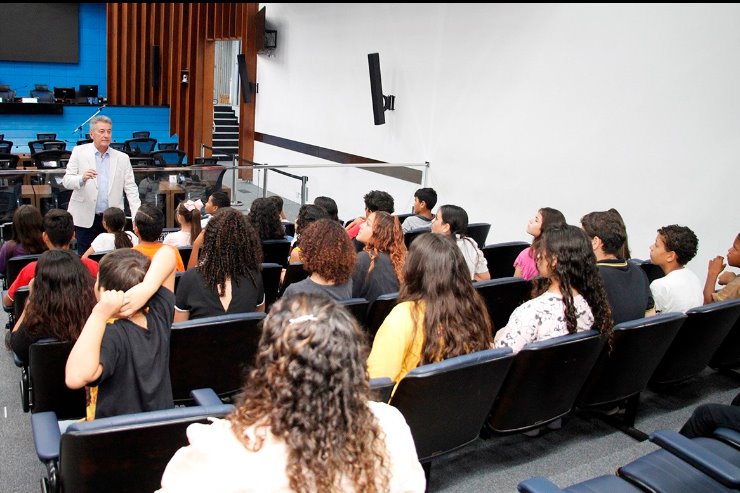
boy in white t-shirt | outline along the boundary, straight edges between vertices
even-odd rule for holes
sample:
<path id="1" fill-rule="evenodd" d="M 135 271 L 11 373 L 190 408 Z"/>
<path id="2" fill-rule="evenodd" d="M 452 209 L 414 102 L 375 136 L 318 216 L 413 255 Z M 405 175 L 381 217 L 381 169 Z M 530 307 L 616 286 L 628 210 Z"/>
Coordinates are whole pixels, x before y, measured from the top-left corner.
<path id="1" fill-rule="evenodd" d="M 692 230 L 684 226 L 670 225 L 658 229 L 655 243 L 650 247 L 650 256 L 651 262 L 661 267 L 666 276 L 651 282 L 650 287 L 655 303 L 656 312 L 683 312 L 703 304 L 703 285 L 699 278 L 684 266 L 696 255 L 698 246 L 698 239 Z"/>

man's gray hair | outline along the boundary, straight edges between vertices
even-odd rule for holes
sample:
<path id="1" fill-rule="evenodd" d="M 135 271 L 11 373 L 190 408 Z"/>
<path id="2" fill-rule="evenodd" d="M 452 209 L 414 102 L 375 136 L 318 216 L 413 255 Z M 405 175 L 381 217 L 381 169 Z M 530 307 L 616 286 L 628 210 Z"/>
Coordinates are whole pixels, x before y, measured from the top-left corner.
<path id="1" fill-rule="evenodd" d="M 91 119 L 90 124 L 90 132 L 94 131 L 97 124 L 97 123 L 101 122 L 106 123 L 112 125 L 112 121 L 108 116 L 100 115 Z"/>

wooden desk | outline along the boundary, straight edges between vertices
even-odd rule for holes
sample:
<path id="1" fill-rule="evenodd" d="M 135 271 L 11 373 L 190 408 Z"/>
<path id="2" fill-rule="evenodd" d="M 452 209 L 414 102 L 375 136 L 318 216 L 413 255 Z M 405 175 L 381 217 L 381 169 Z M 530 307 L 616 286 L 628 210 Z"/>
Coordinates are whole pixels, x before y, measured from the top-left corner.
<path id="1" fill-rule="evenodd" d="M 51 189 L 51 185 L 28 185 L 24 184 L 22 187 L 22 198 L 26 199 L 30 199 L 32 205 L 41 211 L 41 199 L 52 197 Z"/>

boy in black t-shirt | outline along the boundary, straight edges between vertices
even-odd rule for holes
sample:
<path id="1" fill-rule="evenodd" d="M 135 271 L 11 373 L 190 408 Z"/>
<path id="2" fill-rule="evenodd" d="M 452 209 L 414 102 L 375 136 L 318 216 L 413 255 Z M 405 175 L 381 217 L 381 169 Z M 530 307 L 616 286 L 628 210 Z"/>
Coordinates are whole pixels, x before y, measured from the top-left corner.
<path id="1" fill-rule="evenodd" d="M 129 249 L 119 249 L 108 254 L 101 261 L 95 289 L 98 300 L 67 360 L 65 379 L 67 386 L 74 389 L 91 384 L 97 385 L 97 392 L 91 390 L 88 410 L 88 419 L 162 409 L 174 407 L 169 372 L 169 340 L 174 311 L 174 286 L 175 256 L 172 249 L 160 249 L 151 261 L 139 252 Z"/>

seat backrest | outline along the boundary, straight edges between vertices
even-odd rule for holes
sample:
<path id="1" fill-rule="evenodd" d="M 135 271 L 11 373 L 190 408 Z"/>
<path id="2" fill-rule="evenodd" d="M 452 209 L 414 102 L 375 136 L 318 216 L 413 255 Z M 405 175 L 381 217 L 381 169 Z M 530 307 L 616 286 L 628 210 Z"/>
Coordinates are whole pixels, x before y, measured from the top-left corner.
<path id="1" fill-rule="evenodd" d="M 148 155 L 153 152 L 157 143 L 156 139 L 148 138 L 132 138 L 134 139 L 129 139 L 124 142 L 124 152 L 130 152 L 137 155 L 141 154 L 144 155 Z"/>
<path id="2" fill-rule="evenodd" d="M 720 369 L 740 367 L 740 317 L 736 322 L 728 335 L 721 344 L 710 360 L 709 367 Z"/>
<path id="3" fill-rule="evenodd" d="M 77 492 L 81 493 L 105 491 L 110 492 L 153 491 L 160 487 L 162 475 L 167 464 L 178 449 L 188 444 L 186 430 L 189 425 L 195 423 L 209 424 L 208 417 L 224 417 L 234 409 L 231 405 L 185 407 L 98 419 L 93 421 L 72 424 L 61 437 L 59 463 L 59 479 L 65 492 Z"/>
<path id="4" fill-rule="evenodd" d="M 187 156 L 187 154 L 183 151 L 175 149 L 171 149 L 169 150 L 159 150 L 151 152 L 150 156 L 154 159 L 157 164 L 161 166 L 179 166 L 184 164 Z"/>
<path id="5" fill-rule="evenodd" d="M 687 318 L 651 378 L 650 383 L 656 385 L 664 385 L 676 383 L 698 374 L 705 368 L 740 316 L 740 299 L 733 299 L 694 308 L 686 312 Z"/>
<path id="6" fill-rule="evenodd" d="M 487 422 L 490 430 L 501 433 L 523 431 L 541 426 L 569 413 L 605 342 L 596 331 L 590 330 L 528 344 L 517 354 L 501 390 L 492 408 Z"/>
<path id="7" fill-rule="evenodd" d="M 513 265 L 516 258 L 524 249 L 529 247 L 531 244 L 521 241 L 506 242 L 488 245 L 481 248 L 486 259 L 490 275 L 492 279 L 513 276 L 515 269 Z"/>
<path id="8" fill-rule="evenodd" d="M 239 392 L 244 382 L 245 371 L 253 364 L 262 329 L 261 323 L 266 314 L 260 312 L 223 315 L 192 320 L 173 324 L 171 332 L 170 353 L 170 374 L 174 399 L 176 403 L 190 402 L 190 391 L 199 388 L 212 388 L 220 397 L 231 396 Z"/>
<path id="9" fill-rule="evenodd" d="M 16 322 L 17 321 L 25 308 L 25 304 L 27 300 L 30 293 L 30 290 L 28 286 L 22 286 L 16 290 L 13 301 L 13 311 Z"/>
<path id="10" fill-rule="evenodd" d="M 109 145 L 109 147 L 115 150 L 122 151 L 122 153 L 125 149 L 125 141 L 124 143 L 118 142 L 111 142 Z"/>
<path id="11" fill-rule="evenodd" d="M 39 169 L 64 169 L 65 165 L 62 161 L 66 160 L 68 161 L 71 155 L 71 151 L 61 150 L 43 150 L 35 152 L 32 156 L 35 166 Z"/>
<path id="12" fill-rule="evenodd" d="M 30 154 L 35 154 L 36 152 L 43 151 L 44 149 L 43 145 L 46 140 L 35 140 L 33 141 L 29 141 L 27 144 L 29 148 Z"/>
<path id="13" fill-rule="evenodd" d="M 4 140 L 0 139 L 0 153 L 7 154 L 11 154 L 12 150 L 13 142 L 11 141 Z"/>
<path id="14" fill-rule="evenodd" d="M 136 139 L 143 138 L 149 138 L 150 136 L 150 131 L 136 131 L 132 133 L 132 138 Z"/>
<path id="15" fill-rule="evenodd" d="M 43 150 L 66 150 L 66 143 L 62 141 L 56 140 L 48 140 L 43 142 Z"/>
<path id="16" fill-rule="evenodd" d="M 0 84 L 0 97 L 4 102 L 11 101 L 15 98 L 15 94 L 16 94 L 15 90 L 10 89 L 9 85 L 4 84 Z"/>
<path id="17" fill-rule="evenodd" d="M 159 150 L 174 150 L 178 149 L 178 145 L 177 141 L 172 143 L 158 143 L 157 148 Z"/>
<path id="18" fill-rule="evenodd" d="M 360 327 L 364 326 L 367 310 L 369 305 L 369 301 L 364 298 L 348 298 L 350 299 L 340 300 L 339 299 L 338 304 L 345 306 L 352 314 L 355 318 L 360 326 Z"/>
<path id="19" fill-rule="evenodd" d="M 263 254 L 263 262 L 270 263 L 277 263 L 287 268 L 288 264 L 288 259 L 290 248 L 290 241 L 286 239 L 275 239 L 271 240 L 262 240 Z"/>
<path id="20" fill-rule="evenodd" d="M 28 255 L 16 256 L 9 259 L 7 263 L 7 267 L 5 279 L 8 287 L 9 288 L 15 280 L 20 272 L 25 266 L 34 261 L 37 261 L 40 255 L 38 254 Z"/>
<path id="21" fill-rule="evenodd" d="M 413 216 L 416 214 L 414 213 L 403 213 L 401 214 L 393 214 L 398 218 L 399 222 L 399 223 L 403 224 L 403 223 L 408 217 Z"/>
<path id="22" fill-rule="evenodd" d="M 472 223 L 468 225 L 465 235 L 475 240 L 479 248 L 483 248 L 486 244 L 486 240 L 489 233 L 491 227 L 491 223 Z"/>
<path id="23" fill-rule="evenodd" d="M 476 282 L 475 281 L 474 286 L 485 302 L 493 324 L 494 333 L 502 328 L 507 324 L 512 312 L 520 305 L 531 298 L 531 282 L 520 278 L 509 277 Z"/>
<path id="24" fill-rule="evenodd" d="M 379 402 L 387 403 L 390 399 L 395 383 L 388 377 L 379 377 L 377 378 L 370 379 L 369 383 L 371 391 L 372 400 Z"/>
<path id="25" fill-rule="evenodd" d="M 442 362 L 421 366 L 408 373 L 399 383 L 390 403 L 400 410 L 411 430 L 419 460 L 425 462 L 465 445 L 477 438 L 514 358 L 513 352 L 508 348 L 486 350 L 452 358 Z"/>
<path id="26" fill-rule="evenodd" d="M 0 169 L 17 169 L 17 165 L 19 161 L 20 157 L 14 154 L 4 152 L 0 152 Z"/>
<path id="27" fill-rule="evenodd" d="M 399 292 L 396 292 L 380 295 L 369 305 L 364 326 L 371 340 L 374 339 L 375 335 L 385 319 L 390 312 L 397 303 Z"/>
<path id="28" fill-rule="evenodd" d="M 282 271 L 282 265 L 275 263 L 262 263 L 262 269 L 261 271 L 265 296 L 265 311 L 267 312 L 274 302 L 277 300 L 280 286 L 280 278 Z"/>
<path id="29" fill-rule="evenodd" d="M 682 313 L 666 313 L 621 323 L 615 326 L 611 351 L 606 344 L 601 353 L 579 395 L 578 404 L 582 406 L 593 406 L 620 401 L 642 392 L 646 387 L 651 376 L 687 317 Z"/>
<path id="30" fill-rule="evenodd" d="M 37 140 L 43 141 L 46 140 L 56 140 L 57 138 L 57 134 L 55 133 L 37 133 Z"/>
<path id="31" fill-rule="evenodd" d="M 418 228 L 408 231 L 404 233 L 404 242 L 407 248 L 409 248 L 414 239 L 422 234 L 427 233 L 431 231 L 427 226 L 422 228 Z"/>
<path id="32" fill-rule="evenodd" d="M 34 89 L 30 91 L 30 97 L 37 98 L 39 102 L 54 102 L 55 100 L 53 92 L 48 89 L 48 87 L 45 89 Z M 41 135 L 46 135 L 44 134 L 38 134 Z M 40 139 L 42 137 L 37 137 Z"/>
<path id="33" fill-rule="evenodd" d="M 59 419 L 71 419 L 85 417 L 86 408 L 85 388 L 72 390 L 65 385 L 65 369 L 67 360 L 74 342 L 38 342 L 31 345 L 29 349 L 29 385 L 30 391 L 29 406 L 32 413 L 54 411 Z"/>
<path id="34" fill-rule="evenodd" d="M 298 282 L 308 277 L 308 273 L 303 267 L 303 263 L 292 263 L 287 266 L 285 274 L 282 282 L 280 286 L 279 294 L 281 295 L 289 285 L 293 283 Z"/>
<path id="35" fill-rule="evenodd" d="M 105 255 L 111 251 L 113 250 L 105 250 L 107 251 L 103 251 L 95 252 L 89 255 L 88 258 L 95 261 L 99 263 Z"/>
<path id="36" fill-rule="evenodd" d="M 76 146 L 82 145 L 93 142 L 93 140 L 88 138 L 89 139 L 83 139 L 79 140 L 76 142 Z"/>
<path id="37" fill-rule="evenodd" d="M 187 266 L 188 263 L 192 252 L 193 247 L 192 246 L 179 246 L 178 249 L 179 252 L 184 265 Z"/>
<path id="38" fill-rule="evenodd" d="M 633 259 L 635 258 L 629 260 L 630 262 L 639 266 L 643 269 L 648 278 L 649 283 L 651 283 L 655 280 L 663 277 L 666 275 L 663 271 L 658 265 L 654 264 L 649 260 Z"/>

